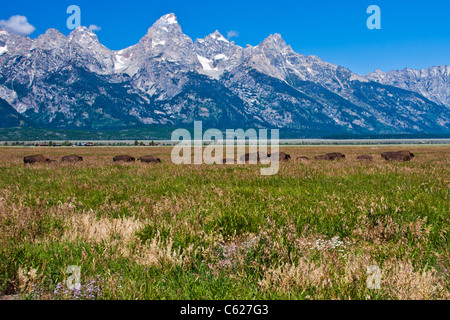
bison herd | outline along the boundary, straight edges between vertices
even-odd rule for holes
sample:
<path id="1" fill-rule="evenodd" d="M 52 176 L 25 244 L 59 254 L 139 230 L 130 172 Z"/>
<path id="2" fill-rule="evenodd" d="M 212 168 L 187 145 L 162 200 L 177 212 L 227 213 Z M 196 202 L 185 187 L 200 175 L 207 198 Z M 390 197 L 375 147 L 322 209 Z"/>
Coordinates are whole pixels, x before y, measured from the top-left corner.
<path id="1" fill-rule="evenodd" d="M 291 157 L 291 156 L 283 152 L 279 153 L 271 154 L 262 153 L 258 152 L 257 153 L 251 154 L 247 154 L 243 155 L 240 157 L 240 161 L 243 162 L 257 161 L 258 163 L 262 160 L 268 159 L 273 157 L 273 156 L 278 158 L 280 162 L 290 161 Z M 224 159 L 224 163 L 234 162 L 234 160 Z"/>
<path id="2" fill-rule="evenodd" d="M 136 160 L 135 158 L 127 155 L 121 155 L 113 158 L 113 162 L 135 162 Z M 137 159 L 137 160 L 142 162 L 145 163 L 160 163 L 161 161 L 160 159 L 154 156 L 144 156 Z"/>
<path id="3" fill-rule="evenodd" d="M 386 152 L 381 154 L 382 158 L 387 161 L 404 161 L 402 162 L 410 161 L 416 156 L 408 151 L 399 151 L 397 152 Z M 258 163 L 262 160 L 271 157 L 271 154 L 258 153 L 252 154 L 245 154 L 240 158 L 241 162 L 257 161 Z M 24 163 L 27 164 L 43 163 L 56 162 L 56 160 L 52 160 L 42 155 L 34 155 L 24 157 Z M 341 160 L 347 158 L 344 154 L 336 152 L 334 153 L 330 153 L 323 155 L 316 156 L 313 160 L 320 161 L 328 161 Z M 61 162 L 71 163 L 83 161 L 83 157 L 76 155 L 69 155 L 61 158 Z M 113 162 L 134 162 L 137 160 L 133 157 L 128 155 L 121 155 L 113 157 Z M 143 156 L 137 159 L 143 163 L 161 163 L 160 159 L 151 155 L 149 156 Z M 290 160 L 291 156 L 283 152 L 278 153 L 273 155 L 278 158 L 280 162 L 285 162 Z M 363 161 L 372 161 L 373 157 L 370 155 L 362 155 L 357 157 L 358 160 Z M 297 161 L 311 161 L 308 157 L 303 156 L 297 157 Z M 235 161 L 231 159 L 224 159 L 224 163 L 235 163 Z"/>
<path id="4" fill-rule="evenodd" d="M 34 155 L 30 156 L 26 156 L 24 159 L 24 163 L 27 164 L 43 163 L 56 162 L 56 160 L 52 160 L 42 155 Z M 61 162 L 70 163 L 81 162 L 83 161 L 83 157 L 76 155 L 68 155 L 70 156 L 65 156 L 61 158 Z M 135 162 L 136 160 L 135 158 L 127 155 L 121 155 L 113 158 L 113 162 Z M 144 163 L 160 163 L 161 161 L 160 159 L 154 156 L 144 156 L 137 159 Z"/>
<path id="5" fill-rule="evenodd" d="M 396 152 L 386 152 L 381 154 L 382 158 L 387 161 L 410 161 L 416 156 L 409 151 L 398 151 Z M 314 159 L 317 161 L 329 161 L 345 159 L 347 157 L 341 153 L 328 153 L 328 154 L 316 156 Z M 357 160 L 364 161 L 372 161 L 374 156 L 368 155 L 361 155 L 357 157 Z M 309 161 L 310 159 L 306 157 L 302 156 L 297 158 L 298 161 Z"/>
<path id="6" fill-rule="evenodd" d="M 409 151 L 398 151 L 396 152 L 386 152 L 381 154 L 382 158 L 387 161 L 410 161 L 416 156 Z M 341 153 L 328 153 L 328 154 L 316 156 L 314 159 L 317 161 L 329 161 L 345 159 L 347 157 Z M 356 158 L 361 161 L 372 161 L 374 156 L 369 155 L 361 155 Z M 302 156 L 297 158 L 298 161 L 309 161 L 310 159 L 306 157 Z"/>

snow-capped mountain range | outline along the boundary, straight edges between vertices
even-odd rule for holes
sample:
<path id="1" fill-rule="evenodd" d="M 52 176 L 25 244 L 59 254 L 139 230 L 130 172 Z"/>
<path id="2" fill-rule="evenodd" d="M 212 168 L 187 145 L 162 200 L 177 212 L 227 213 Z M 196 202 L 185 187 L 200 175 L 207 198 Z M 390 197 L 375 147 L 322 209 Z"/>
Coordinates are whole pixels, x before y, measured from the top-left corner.
<path id="1" fill-rule="evenodd" d="M 57 129 L 105 129 L 114 130 L 152 125 L 187 126 L 195 120 L 203 120 L 206 125 L 217 128 L 238 128 L 263 127 L 293 130 L 304 136 L 338 133 L 448 133 L 450 129 L 450 66 L 433 67 L 427 70 L 377 71 L 366 76 L 358 75 L 343 67 L 322 61 L 318 57 L 299 54 L 293 51 L 278 34 L 271 35 L 257 46 L 240 47 L 229 41 L 217 31 L 195 42 L 183 33 L 174 14 L 168 14 L 159 19 L 136 45 L 119 51 L 110 50 L 100 43 L 95 33 L 84 27 L 77 28 L 67 37 L 52 28 L 36 39 L 14 35 L 0 28 L 0 126 L 11 127 L 22 125 Z"/>

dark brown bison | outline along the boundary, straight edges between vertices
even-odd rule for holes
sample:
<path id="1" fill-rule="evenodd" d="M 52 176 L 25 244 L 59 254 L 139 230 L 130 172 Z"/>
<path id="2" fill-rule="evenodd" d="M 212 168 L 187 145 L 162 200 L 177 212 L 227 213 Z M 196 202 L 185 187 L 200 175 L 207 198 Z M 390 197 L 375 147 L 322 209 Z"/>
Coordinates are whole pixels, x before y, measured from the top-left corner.
<path id="1" fill-rule="evenodd" d="M 369 155 L 360 155 L 362 156 L 358 156 L 357 159 L 363 161 L 372 161 L 373 159 L 373 157 Z"/>
<path id="2" fill-rule="evenodd" d="M 24 157 L 24 163 L 27 164 L 44 163 L 48 163 L 53 161 L 48 158 L 47 158 L 42 155 L 31 155 L 33 156 L 28 156 Z"/>
<path id="3" fill-rule="evenodd" d="M 387 161 L 412 161 L 410 160 L 416 156 L 412 153 L 408 151 L 399 151 L 397 152 L 386 152 L 382 154 L 381 153 L 381 157 Z"/>
<path id="4" fill-rule="evenodd" d="M 329 153 L 326 155 L 330 156 L 331 160 L 335 160 L 344 159 L 347 157 L 344 154 L 335 152 L 336 153 Z"/>
<path id="5" fill-rule="evenodd" d="M 282 162 L 288 161 L 292 158 L 291 157 L 290 155 L 283 152 L 279 152 L 281 153 L 276 153 L 272 155 L 269 155 L 269 157 L 271 156 L 275 156 L 275 158 L 278 154 L 279 161 Z"/>
<path id="6" fill-rule="evenodd" d="M 161 160 L 158 158 L 154 156 L 150 155 L 151 156 L 145 156 L 138 158 L 138 160 L 144 163 L 161 163 Z"/>
<path id="7" fill-rule="evenodd" d="M 330 161 L 332 160 L 330 156 L 328 155 L 318 155 L 320 156 L 315 156 L 314 160 L 315 159 L 317 161 Z"/>
<path id="8" fill-rule="evenodd" d="M 251 161 L 255 162 L 254 161 L 260 162 L 261 159 L 265 159 L 267 156 L 267 154 L 260 153 L 258 152 L 259 153 L 247 154 L 243 155 L 240 157 L 240 161 L 242 162 L 246 162 L 246 163 Z"/>
<path id="9" fill-rule="evenodd" d="M 83 157 L 76 155 L 68 155 L 70 156 L 66 156 L 62 157 L 61 161 L 64 162 L 79 162 L 83 161 Z"/>
<path id="10" fill-rule="evenodd" d="M 128 155 L 119 155 L 121 156 L 117 156 L 113 158 L 113 162 L 135 162 L 135 158 Z"/>
<path id="11" fill-rule="evenodd" d="M 315 159 L 315 160 L 320 161 L 332 161 L 341 159 L 345 159 L 345 155 L 341 153 L 328 153 L 328 154 L 316 156 Z"/>

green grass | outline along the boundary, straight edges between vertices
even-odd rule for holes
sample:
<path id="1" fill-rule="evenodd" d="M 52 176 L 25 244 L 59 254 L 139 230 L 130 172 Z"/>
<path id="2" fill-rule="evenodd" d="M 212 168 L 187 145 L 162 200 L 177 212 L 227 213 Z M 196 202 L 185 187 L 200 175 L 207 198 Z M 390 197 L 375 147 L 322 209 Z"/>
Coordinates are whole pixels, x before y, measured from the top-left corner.
<path id="1" fill-rule="evenodd" d="M 410 163 L 387 163 L 378 158 L 372 163 L 358 163 L 355 155 L 374 152 L 369 148 L 346 147 L 347 160 L 338 162 L 283 163 L 278 176 L 260 177 L 258 166 L 175 166 L 170 163 L 170 149 L 156 148 L 151 151 L 164 159 L 161 165 L 114 165 L 109 161 L 112 155 L 130 151 L 118 149 L 88 149 L 83 164 L 67 165 L 58 164 L 25 166 L 20 162 L 27 149 L 2 149 L 0 171 L 0 294 L 20 293 L 23 299 L 56 299 L 65 298 L 53 294 L 59 283 L 65 283 L 67 266 L 81 266 L 83 284 L 88 285 L 88 279 L 95 277 L 94 286 L 101 287 L 102 295 L 93 298 L 101 299 L 369 299 L 449 299 L 449 175 L 448 147 L 417 147 L 415 160 Z M 366 288 L 367 268 L 376 264 L 382 269 L 382 290 L 376 291 Z M 325 152 L 328 148 L 288 148 L 294 159 L 300 155 L 311 156 Z M 84 150 L 45 149 L 55 159 L 64 153 Z M 37 274 L 24 279 L 18 271 L 36 269 Z M 325 241 L 330 247 L 322 248 L 316 244 Z M 150 149 L 135 149 L 137 153 L 148 153 Z"/>

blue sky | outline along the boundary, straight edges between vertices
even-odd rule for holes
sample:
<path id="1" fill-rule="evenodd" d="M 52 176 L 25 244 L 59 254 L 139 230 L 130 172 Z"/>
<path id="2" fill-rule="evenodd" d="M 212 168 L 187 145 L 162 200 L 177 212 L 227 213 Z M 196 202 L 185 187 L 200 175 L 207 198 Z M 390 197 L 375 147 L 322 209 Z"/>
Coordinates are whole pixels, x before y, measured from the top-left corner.
<path id="1" fill-rule="evenodd" d="M 101 42 L 109 48 L 117 50 L 135 44 L 146 34 L 147 30 L 158 18 L 167 13 L 175 13 L 184 32 L 194 40 L 203 37 L 217 29 L 226 36 L 229 31 L 234 31 L 240 35 L 231 39 L 243 47 L 247 44 L 256 45 L 272 33 L 280 33 L 296 52 L 309 55 L 315 55 L 328 62 L 344 66 L 359 74 L 365 74 L 378 68 L 384 71 L 407 68 L 426 68 L 430 66 L 450 64 L 450 0 L 417 1 L 413 0 L 326 0 L 288 0 L 266 1 L 231 0 L 227 1 L 201 0 L 185 1 L 173 0 L 165 1 L 111 0 L 107 1 L 99 0 L 10 1 L 4 0 L 0 9 L 0 20 L 7 20 L 14 15 L 26 16 L 29 23 L 37 29 L 29 36 L 34 38 L 43 33 L 49 28 L 55 28 L 65 34 L 70 32 L 65 25 L 69 16 L 65 11 L 70 4 L 78 5 L 81 9 L 81 24 L 87 26 L 94 24 L 102 29 L 96 32 Z M 369 15 L 365 12 L 370 5 L 378 5 L 381 9 L 382 30 L 370 30 L 365 26 Z"/>

